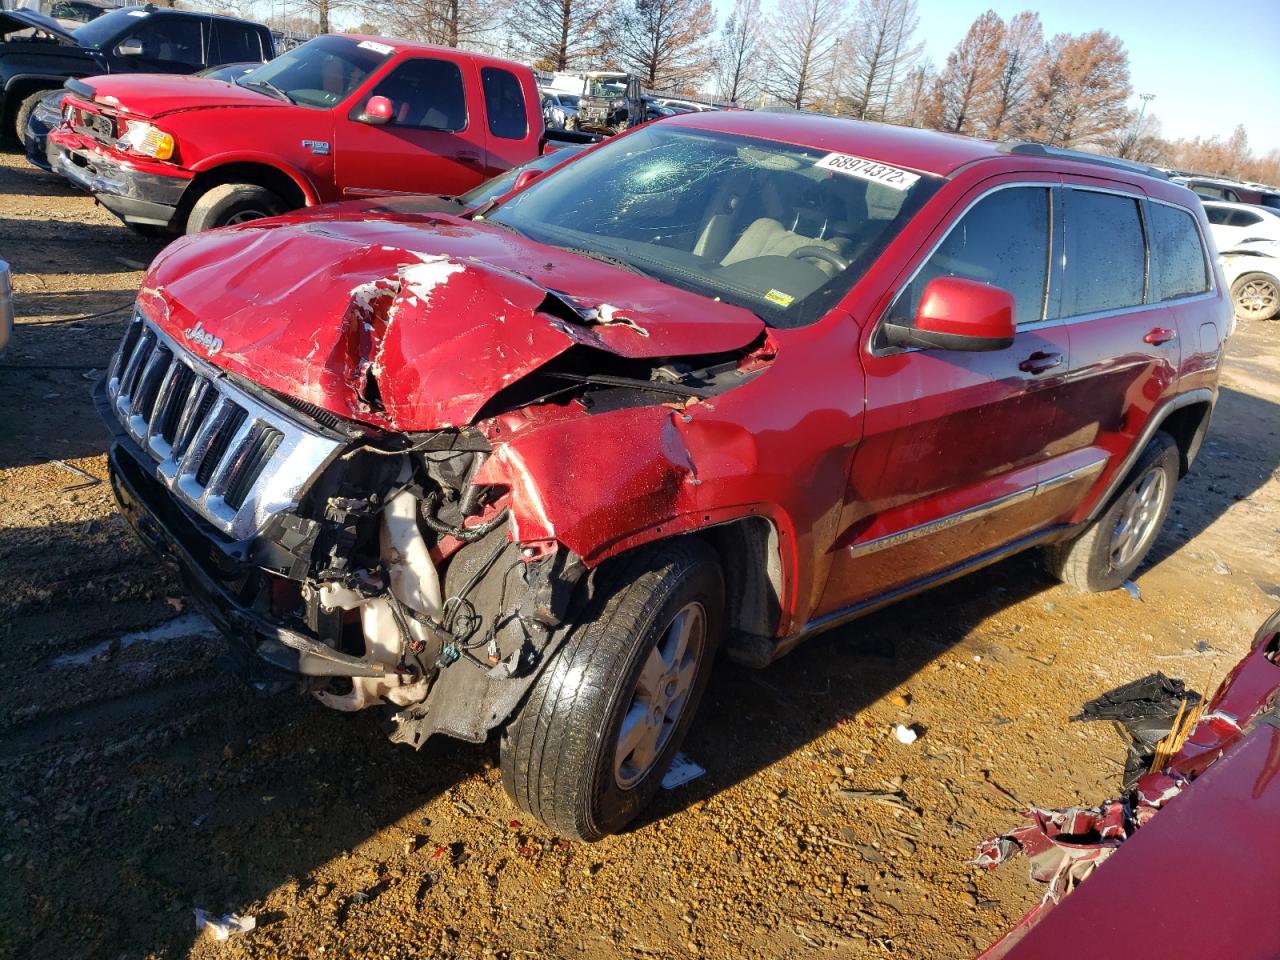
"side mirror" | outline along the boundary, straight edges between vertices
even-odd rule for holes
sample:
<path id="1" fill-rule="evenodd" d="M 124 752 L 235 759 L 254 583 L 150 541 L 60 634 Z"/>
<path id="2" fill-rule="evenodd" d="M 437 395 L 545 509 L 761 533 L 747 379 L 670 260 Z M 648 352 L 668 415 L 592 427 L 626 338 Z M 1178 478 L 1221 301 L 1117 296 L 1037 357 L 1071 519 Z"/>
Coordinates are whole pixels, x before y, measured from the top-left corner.
<path id="1" fill-rule="evenodd" d="M 387 123 L 393 118 L 395 111 L 393 104 L 389 99 L 383 96 L 372 96 L 366 103 L 362 112 L 355 118 L 360 122 L 372 125 L 382 125 Z"/>
<path id="2" fill-rule="evenodd" d="M 531 169 L 525 169 L 518 174 L 511 188 L 512 191 L 518 191 L 523 189 L 541 177 L 544 171 Z"/>
<path id="3" fill-rule="evenodd" d="M 127 38 L 119 43 L 115 49 L 116 55 L 123 57 L 140 57 L 144 55 L 144 47 L 140 40 L 133 38 Z"/>
<path id="4" fill-rule="evenodd" d="M 1014 341 L 1014 300 L 1009 292 L 996 286 L 958 277 L 937 277 L 925 286 L 913 324 L 909 326 L 890 322 L 883 323 L 883 329 L 890 344 L 894 346 L 963 351 L 988 351 L 1008 348 Z"/>

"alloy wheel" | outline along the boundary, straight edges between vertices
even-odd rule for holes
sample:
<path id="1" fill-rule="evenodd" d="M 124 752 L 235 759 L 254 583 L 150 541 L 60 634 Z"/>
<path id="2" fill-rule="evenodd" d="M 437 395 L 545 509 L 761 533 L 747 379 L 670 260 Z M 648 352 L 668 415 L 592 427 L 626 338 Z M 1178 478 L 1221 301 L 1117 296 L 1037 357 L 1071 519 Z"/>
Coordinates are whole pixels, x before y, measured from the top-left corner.
<path id="1" fill-rule="evenodd" d="M 1120 569 L 1130 563 L 1144 551 L 1157 530 L 1169 481 L 1164 470 L 1157 465 L 1143 475 L 1126 497 L 1111 537 L 1109 554 L 1111 569 Z"/>

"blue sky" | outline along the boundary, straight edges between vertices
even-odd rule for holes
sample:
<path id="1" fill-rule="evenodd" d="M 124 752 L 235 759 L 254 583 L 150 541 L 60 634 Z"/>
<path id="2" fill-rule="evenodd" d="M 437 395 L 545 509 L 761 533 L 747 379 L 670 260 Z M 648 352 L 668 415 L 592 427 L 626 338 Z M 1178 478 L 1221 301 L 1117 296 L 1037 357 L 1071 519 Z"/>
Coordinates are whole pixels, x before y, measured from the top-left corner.
<path id="1" fill-rule="evenodd" d="M 1253 152 L 1260 154 L 1280 147 L 1280 0 L 1240 0 L 1220 6 L 1199 0 L 1044 0 L 1039 4 L 994 0 L 918 0 L 920 19 L 918 38 L 926 43 L 925 52 L 939 67 L 976 17 L 991 8 L 1006 20 L 1028 8 L 1039 12 L 1047 38 L 1057 33 L 1084 33 L 1101 27 L 1119 36 L 1129 52 L 1133 92 L 1156 95 L 1148 109 L 1159 117 L 1165 137 L 1228 136 L 1237 124 L 1245 124 Z M 721 23 L 732 8 L 733 0 L 714 0 Z"/>

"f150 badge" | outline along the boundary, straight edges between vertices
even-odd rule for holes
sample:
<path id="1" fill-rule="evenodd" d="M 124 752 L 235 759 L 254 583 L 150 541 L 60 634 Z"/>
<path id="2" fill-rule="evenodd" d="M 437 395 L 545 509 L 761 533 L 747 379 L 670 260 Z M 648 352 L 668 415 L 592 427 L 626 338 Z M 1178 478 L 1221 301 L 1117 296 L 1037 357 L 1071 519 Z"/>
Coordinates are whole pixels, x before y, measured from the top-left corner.
<path id="1" fill-rule="evenodd" d="M 331 151 L 331 142 L 305 139 L 300 142 L 303 147 L 310 150 L 314 155 L 329 155 Z"/>
<path id="2" fill-rule="evenodd" d="M 183 334 L 184 338 L 203 348 L 211 358 L 222 349 L 223 341 L 205 330 L 199 321 L 195 326 L 184 330 Z"/>

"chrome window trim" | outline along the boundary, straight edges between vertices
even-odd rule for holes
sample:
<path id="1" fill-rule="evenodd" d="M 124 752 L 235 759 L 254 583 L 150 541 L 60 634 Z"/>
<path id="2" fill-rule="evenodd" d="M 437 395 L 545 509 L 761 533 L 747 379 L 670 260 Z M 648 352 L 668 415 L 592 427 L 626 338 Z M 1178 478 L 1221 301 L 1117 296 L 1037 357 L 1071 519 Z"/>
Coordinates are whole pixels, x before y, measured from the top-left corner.
<path id="1" fill-rule="evenodd" d="M 1170 201 L 1152 197 L 1147 197 L 1147 202 L 1163 205 L 1179 211 L 1190 217 L 1195 227 L 1200 243 L 1200 247 L 1208 284 L 1206 290 L 1197 293 L 1184 295 L 1166 300 L 1157 301 L 1157 304 L 1183 302 L 1202 297 L 1206 298 L 1217 295 L 1218 291 L 1212 257 L 1209 254 L 1209 237 L 1206 237 L 1204 230 L 1199 218 L 1187 207 Z"/>

